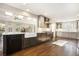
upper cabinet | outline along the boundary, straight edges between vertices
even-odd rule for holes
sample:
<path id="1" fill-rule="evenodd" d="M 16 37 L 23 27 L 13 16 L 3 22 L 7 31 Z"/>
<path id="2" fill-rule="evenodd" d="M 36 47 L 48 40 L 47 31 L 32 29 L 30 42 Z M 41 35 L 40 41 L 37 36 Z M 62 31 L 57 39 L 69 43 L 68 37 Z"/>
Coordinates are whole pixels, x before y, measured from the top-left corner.
<path id="1" fill-rule="evenodd" d="M 50 19 L 44 16 L 40 15 L 38 17 L 38 27 L 41 28 L 49 28 L 50 20 Z"/>

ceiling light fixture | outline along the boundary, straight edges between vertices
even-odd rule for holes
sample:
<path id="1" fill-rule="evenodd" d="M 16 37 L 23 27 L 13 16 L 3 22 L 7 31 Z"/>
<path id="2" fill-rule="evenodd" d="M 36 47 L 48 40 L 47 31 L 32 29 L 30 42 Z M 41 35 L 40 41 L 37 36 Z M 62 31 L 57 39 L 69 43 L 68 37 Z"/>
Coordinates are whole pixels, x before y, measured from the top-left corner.
<path id="1" fill-rule="evenodd" d="M 13 16 L 13 13 L 9 12 L 5 12 L 5 14 L 9 16 Z"/>

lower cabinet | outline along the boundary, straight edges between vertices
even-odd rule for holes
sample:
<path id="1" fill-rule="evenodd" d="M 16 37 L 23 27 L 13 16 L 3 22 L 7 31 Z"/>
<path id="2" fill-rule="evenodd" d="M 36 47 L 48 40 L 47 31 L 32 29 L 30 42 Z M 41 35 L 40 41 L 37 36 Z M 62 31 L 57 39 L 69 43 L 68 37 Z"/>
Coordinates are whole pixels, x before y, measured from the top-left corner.
<path id="1" fill-rule="evenodd" d="M 46 37 L 48 36 L 46 33 L 43 35 L 40 34 L 40 35 L 36 37 L 24 38 L 24 34 L 20 34 L 10 35 L 4 35 L 3 38 L 4 39 L 3 42 L 3 54 L 5 55 L 9 55 L 23 49 L 34 46 L 46 41 L 50 40 L 50 37 Z M 49 36 L 50 36 L 50 35 L 49 34 Z M 48 39 L 47 40 L 47 38 L 48 38 Z"/>
<path id="2" fill-rule="evenodd" d="M 32 46 L 39 44 L 39 40 L 38 42 L 37 38 L 30 38 L 30 42 L 29 42 L 31 47 Z"/>
<path id="3" fill-rule="evenodd" d="M 23 48 L 26 48 L 39 44 L 39 42 L 36 37 L 33 37 L 29 38 L 25 38 L 23 42 Z"/>
<path id="4" fill-rule="evenodd" d="M 40 37 L 40 41 L 37 37 L 31 37 L 29 38 L 25 38 L 23 41 L 23 48 L 26 48 L 34 46 L 44 42 L 47 41 L 49 40 L 46 40 L 46 37 L 44 41 L 44 38 L 43 41 Z"/>
<path id="5" fill-rule="evenodd" d="M 37 33 L 37 39 L 41 42 L 49 41 L 52 40 L 53 36 L 53 33 L 49 33 L 45 32 L 47 33 Z"/>
<path id="6" fill-rule="evenodd" d="M 23 45 L 22 43 L 23 48 L 27 48 L 30 47 L 29 41 L 31 41 L 29 39 L 25 38 L 23 40 Z"/>
<path id="7" fill-rule="evenodd" d="M 9 55 L 22 49 L 22 41 L 23 35 L 4 35 L 3 38 L 4 39 L 3 42 L 3 54 L 5 55 Z"/>

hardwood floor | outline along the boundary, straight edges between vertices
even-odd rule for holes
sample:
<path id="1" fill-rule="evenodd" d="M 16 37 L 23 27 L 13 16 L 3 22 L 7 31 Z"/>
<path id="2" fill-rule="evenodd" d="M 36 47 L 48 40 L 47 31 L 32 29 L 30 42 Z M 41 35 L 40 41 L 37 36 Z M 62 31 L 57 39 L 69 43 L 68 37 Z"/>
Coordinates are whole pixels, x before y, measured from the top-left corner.
<path id="1" fill-rule="evenodd" d="M 77 50 L 77 46 L 76 42 L 78 41 L 74 40 L 71 39 L 72 40 L 68 39 L 62 39 L 68 41 L 68 43 L 63 46 L 63 47 L 55 45 L 52 44 L 52 42 L 48 42 L 41 44 L 37 46 L 32 47 L 30 48 L 19 51 L 11 55 L 14 56 L 77 56 L 79 54 Z"/>

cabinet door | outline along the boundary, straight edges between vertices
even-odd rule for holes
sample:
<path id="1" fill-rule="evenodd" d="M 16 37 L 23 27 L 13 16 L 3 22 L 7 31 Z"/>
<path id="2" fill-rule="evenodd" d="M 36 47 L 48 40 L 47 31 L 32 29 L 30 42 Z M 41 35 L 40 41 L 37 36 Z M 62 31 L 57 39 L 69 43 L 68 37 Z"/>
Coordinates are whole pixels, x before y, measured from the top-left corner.
<path id="1" fill-rule="evenodd" d="M 21 45 L 22 40 L 21 42 L 21 36 L 19 35 L 9 35 L 11 36 L 6 36 L 7 44 L 7 46 L 6 51 L 7 55 L 15 52 L 19 50 L 21 50 L 22 46 L 21 47 L 22 43 Z"/>
<path id="2" fill-rule="evenodd" d="M 35 38 L 29 38 L 30 40 L 30 46 L 32 46 L 38 44 L 38 40 L 34 37 Z"/>
<path id="3" fill-rule="evenodd" d="M 6 49 L 6 53 L 7 55 L 14 52 L 15 51 L 16 41 L 15 43 L 16 38 L 12 36 L 6 36 L 7 44 Z"/>
<path id="4" fill-rule="evenodd" d="M 15 46 L 17 51 L 22 49 L 22 35 L 18 35 L 17 34 L 16 38 L 15 42 L 16 40 L 16 45 Z"/>

